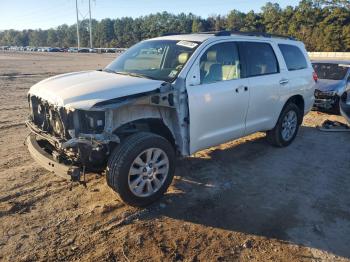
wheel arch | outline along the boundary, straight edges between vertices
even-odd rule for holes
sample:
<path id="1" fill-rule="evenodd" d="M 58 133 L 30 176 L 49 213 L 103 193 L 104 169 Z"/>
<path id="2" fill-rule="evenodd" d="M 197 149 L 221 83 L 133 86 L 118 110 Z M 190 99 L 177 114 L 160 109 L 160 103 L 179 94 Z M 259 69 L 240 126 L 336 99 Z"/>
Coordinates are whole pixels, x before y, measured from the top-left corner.
<path id="1" fill-rule="evenodd" d="M 158 135 L 163 137 L 169 141 L 175 149 L 177 149 L 177 145 L 174 133 L 165 123 L 162 118 L 152 117 L 148 118 L 142 118 L 131 121 L 122 125 L 116 129 L 112 132 L 117 135 L 122 139 L 124 139 L 129 136 L 138 132 L 150 132 Z"/>
<path id="2" fill-rule="evenodd" d="M 298 94 L 290 97 L 285 103 L 280 113 L 280 116 L 286 106 L 290 103 L 293 103 L 298 106 L 299 109 L 301 114 L 299 125 L 302 123 L 304 115 L 305 109 L 305 102 L 303 96 L 299 94 Z"/>

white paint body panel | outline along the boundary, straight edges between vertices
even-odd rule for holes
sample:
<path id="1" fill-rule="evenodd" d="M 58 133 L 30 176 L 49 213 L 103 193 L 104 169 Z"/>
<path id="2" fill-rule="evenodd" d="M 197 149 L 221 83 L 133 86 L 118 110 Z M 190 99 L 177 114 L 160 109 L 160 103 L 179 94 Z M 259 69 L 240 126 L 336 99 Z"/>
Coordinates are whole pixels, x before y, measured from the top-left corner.
<path id="1" fill-rule="evenodd" d="M 274 126 L 281 110 L 281 106 L 279 99 L 280 86 L 279 82 L 282 78 L 282 74 L 278 73 L 276 74 L 267 75 L 248 78 L 247 79 L 249 82 L 248 86 L 250 92 L 249 105 L 246 118 L 246 128 L 244 134 L 247 135 L 259 131 L 272 129 Z"/>
<path id="2" fill-rule="evenodd" d="M 281 112 L 288 99 L 296 95 L 301 95 L 305 101 L 304 114 L 307 114 L 311 109 L 314 102 L 314 95 L 315 83 L 312 77 L 313 69 L 308 57 L 304 46 L 301 42 L 282 39 L 233 36 L 229 37 L 215 38 L 210 38 L 206 40 L 207 45 L 203 44 L 198 48 L 193 56 L 191 67 L 187 64 L 186 87 L 188 92 L 190 123 L 190 153 L 192 154 L 200 150 L 226 142 L 247 135 L 260 131 L 266 131 L 274 128 Z M 209 47 L 213 44 L 227 41 L 234 42 L 245 41 L 270 43 L 273 49 L 279 64 L 280 73 L 259 76 L 236 80 L 218 82 L 204 85 L 199 83 L 199 58 L 205 51 Z M 286 44 L 298 46 L 303 53 L 308 64 L 308 69 L 293 71 L 288 71 L 284 59 L 280 50 L 277 44 Z M 249 91 L 243 94 L 236 95 L 233 88 L 241 86 L 248 86 Z M 287 80 L 287 84 L 280 84 L 282 80 Z"/>
<path id="3" fill-rule="evenodd" d="M 80 109 L 88 110 L 97 103 L 111 99 L 137 94 L 154 90 L 160 87 L 162 81 L 153 80 L 110 73 L 99 71 L 85 71 L 81 72 L 77 72 L 59 75 L 46 79 L 36 84 L 29 89 L 29 94 L 37 96 L 57 106 L 63 106 L 67 108 Z"/>
<path id="4" fill-rule="evenodd" d="M 195 86 L 191 86 L 187 88 L 189 101 L 190 121 L 190 147 L 192 153 L 204 148 L 214 146 L 244 135 L 245 127 L 245 118 L 249 100 L 249 92 L 244 91 L 244 86 L 247 86 L 248 79 L 239 79 L 237 80 L 225 81 Z"/>

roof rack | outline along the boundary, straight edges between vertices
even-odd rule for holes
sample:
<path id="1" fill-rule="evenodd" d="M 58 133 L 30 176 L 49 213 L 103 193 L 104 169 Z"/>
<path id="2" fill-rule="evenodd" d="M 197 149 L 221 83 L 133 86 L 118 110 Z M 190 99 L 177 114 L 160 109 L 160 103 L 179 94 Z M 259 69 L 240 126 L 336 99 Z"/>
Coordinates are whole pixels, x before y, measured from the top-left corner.
<path id="1" fill-rule="evenodd" d="M 276 34 L 272 34 L 264 32 L 249 32 L 235 31 L 231 31 L 224 30 L 220 31 L 216 31 L 204 32 L 200 32 L 200 34 L 213 34 L 216 36 L 229 36 L 233 34 L 237 35 L 252 36 L 256 36 L 272 38 L 274 37 L 276 38 L 280 38 L 292 40 L 296 40 L 294 37 L 281 35 Z"/>
<path id="2" fill-rule="evenodd" d="M 263 32 L 250 32 L 234 31 L 222 30 L 220 31 L 212 31 L 202 32 L 198 32 L 198 34 L 212 34 L 215 36 L 230 36 L 234 34 L 235 35 L 254 36 L 258 37 L 277 38 L 292 40 L 296 40 L 294 37 L 276 34 L 274 34 Z M 161 35 L 164 36 L 179 35 L 186 34 L 191 34 L 189 33 L 181 33 L 171 32 L 169 33 L 165 33 Z"/>
<path id="3" fill-rule="evenodd" d="M 243 35 L 250 36 L 258 36 L 270 38 L 279 38 L 291 40 L 297 40 L 294 37 L 282 35 L 277 34 L 273 34 L 264 32 L 246 32 L 236 31 L 232 31 L 231 34 Z"/>

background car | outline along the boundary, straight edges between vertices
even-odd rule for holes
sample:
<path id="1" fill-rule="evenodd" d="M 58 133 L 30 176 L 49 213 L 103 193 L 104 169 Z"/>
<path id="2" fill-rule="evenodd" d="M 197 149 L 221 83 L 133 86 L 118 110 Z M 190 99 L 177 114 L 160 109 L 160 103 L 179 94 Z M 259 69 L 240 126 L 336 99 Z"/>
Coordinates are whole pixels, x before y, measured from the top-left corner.
<path id="1" fill-rule="evenodd" d="M 316 109 L 328 111 L 333 112 L 339 114 L 339 101 L 340 97 L 344 92 L 350 80 L 350 61 L 331 61 L 326 60 L 322 61 L 315 61 L 312 63 L 315 71 L 318 77 L 318 80 L 316 84 L 315 97 L 315 103 L 314 105 Z"/>
<path id="2" fill-rule="evenodd" d="M 78 48 L 78 53 L 89 53 L 89 49 L 87 48 L 80 48 L 79 50 Z"/>
<path id="3" fill-rule="evenodd" d="M 69 49 L 68 47 L 68 52 L 71 53 L 77 53 L 78 52 L 78 48 L 76 48 L 70 47 Z"/>
<path id="4" fill-rule="evenodd" d="M 47 52 L 60 52 L 62 51 L 58 48 L 51 48 L 51 47 L 47 49 Z"/>

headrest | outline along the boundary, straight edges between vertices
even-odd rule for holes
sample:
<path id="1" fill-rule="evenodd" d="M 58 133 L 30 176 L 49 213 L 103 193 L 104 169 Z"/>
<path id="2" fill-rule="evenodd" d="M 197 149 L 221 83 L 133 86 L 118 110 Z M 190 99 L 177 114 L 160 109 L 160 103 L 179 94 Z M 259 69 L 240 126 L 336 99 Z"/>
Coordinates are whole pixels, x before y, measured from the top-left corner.
<path id="1" fill-rule="evenodd" d="M 182 53 L 178 55 L 178 60 L 179 64 L 185 64 L 187 61 L 189 57 L 189 54 L 187 53 Z"/>
<path id="2" fill-rule="evenodd" d="M 217 51 L 210 51 L 208 52 L 207 53 L 207 61 L 212 62 L 216 62 L 217 60 Z"/>

